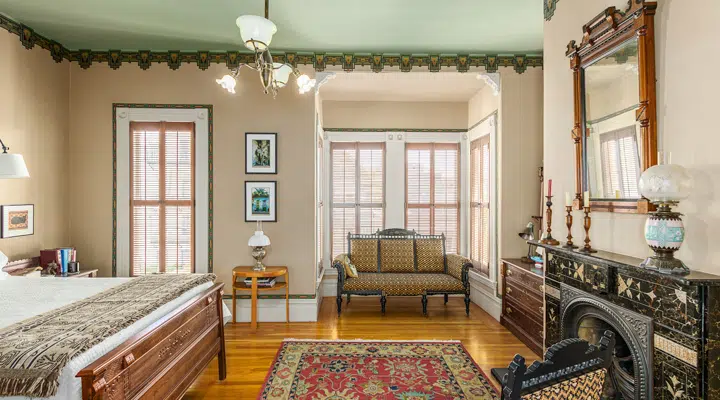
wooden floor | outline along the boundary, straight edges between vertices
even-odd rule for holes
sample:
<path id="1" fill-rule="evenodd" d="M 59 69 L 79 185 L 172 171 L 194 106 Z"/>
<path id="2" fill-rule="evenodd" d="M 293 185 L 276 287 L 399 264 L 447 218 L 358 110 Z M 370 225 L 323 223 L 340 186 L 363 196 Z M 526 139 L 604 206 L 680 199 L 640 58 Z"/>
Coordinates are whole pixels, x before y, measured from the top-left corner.
<path id="1" fill-rule="evenodd" d="M 248 323 L 227 324 L 225 330 L 228 371 L 227 379 L 223 382 L 217 381 L 217 361 L 213 362 L 183 398 L 187 400 L 212 399 L 256 399 L 283 338 L 331 339 L 372 339 L 395 340 L 448 339 L 461 340 L 471 355 L 489 377 L 491 368 L 507 366 L 515 354 L 519 353 L 529 360 L 540 358 L 478 306 L 471 304 L 470 317 L 465 316 L 463 298 L 454 297 L 445 307 L 442 297 L 430 297 L 428 307 L 429 317 L 422 317 L 420 298 L 388 298 L 386 316 L 381 315 L 379 299 L 354 296 L 349 307 L 344 304 L 341 319 L 337 318 L 335 298 L 324 298 L 322 304 L 318 322 L 306 323 L 261 323 L 256 333 L 251 331 Z"/>

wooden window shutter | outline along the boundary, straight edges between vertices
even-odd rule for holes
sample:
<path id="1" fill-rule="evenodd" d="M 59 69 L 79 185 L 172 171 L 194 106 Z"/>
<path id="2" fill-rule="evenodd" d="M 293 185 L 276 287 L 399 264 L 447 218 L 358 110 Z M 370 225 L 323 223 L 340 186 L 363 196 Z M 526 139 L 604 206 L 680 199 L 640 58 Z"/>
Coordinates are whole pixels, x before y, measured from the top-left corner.
<path id="1" fill-rule="evenodd" d="M 449 253 L 454 253 L 458 252 L 459 232 L 459 146 L 455 144 L 424 144 L 408 143 L 406 149 L 406 228 L 414 230 L 422 234 L 446 234 L 446 248 Z"/>
<path id="2" fill-rule="evenodd" d="M 602 175 L 602 188 L 603 192 L 599 197 L 606 198 L 615 198 L 618 191 L 621 198 L 640 198 L 638 184 L 640 176 L 640 159 L 635 126 L 629 126 L 613 131 L 600 134 L 600 144 Z"/>
<path id="3" fill-rule="evenodd" d="M 162 122 L 132 122 L 130 127 L 131 137 L 131 208 L 131 275 L 136 276 L 151 273 L 194 273 L 194 169 L 194 123 Z"/>
<path id="4" fill-rule="evenodd" d="M 331 187 L 331 217 L 332 257 L 347 252 L 347 233 L 372 233 L 384 227 L 384 143 L 332 143 L 331 148 Z"/>
<path id="5" fill-rule="evenodd" d="M 470 257 L 480 273 L 489 278 L 489 252 L 490 248 L 489 237 L 489 207 L 490 185 L 490 148 L 489 135 L 473 140 L 470 144 L 470 192 L 471 196 L 470 207 Z"/>

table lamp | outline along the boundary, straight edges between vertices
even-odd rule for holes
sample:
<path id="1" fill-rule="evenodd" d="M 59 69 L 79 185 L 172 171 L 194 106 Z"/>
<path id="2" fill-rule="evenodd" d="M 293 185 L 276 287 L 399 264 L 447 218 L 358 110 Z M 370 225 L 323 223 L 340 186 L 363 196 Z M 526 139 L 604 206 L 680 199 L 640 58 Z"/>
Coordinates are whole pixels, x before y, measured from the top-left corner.
<path id="1" fill-rule="evenodd" d="M 248 241 L 248 246 L 253 247 L 252 253 L 251 253 L 256 262 L 252 270 L 259 271 L 265 271 L 265 266 L 262 261 L 266 254 L 265 247 L 270 245 L 270 239 L 265 235 L 259 222 L 258 221 L 257 229 Z"/>
<path id="2" fill-rule="evenodd" d="M 524 230 L 518 234 L 523 240 L 528 241 L 534 240 L 534 226 L 533 222 L 529 222 Z M 528 252 L 527 256 L 520 258 L 525 262 L 533 262 L 532 258 L 532 244 L 528 243 Z"/>
<path id="3" fill-rule="evenodd" d="M 648 245 L 655 254 L 641 263 L 641 267 L 667 274 L 687 274 L 691 271 L 682 261 L 674 257 L 675 251 L 679 250 L 684 240 L 685 232 L 684 225 L 681 218 L 682 214 L 672 211 L 671 207 L 676 206 L 680 200 L 687 198 L 693 186 L 692 178 L 682 166 L 670 163 L 654 165 L 642 173 L 639 183 L 639 188 L 642 195 L 657 206 L 657 211 L 650 213 L 646 221 L 644 234 Z"/>

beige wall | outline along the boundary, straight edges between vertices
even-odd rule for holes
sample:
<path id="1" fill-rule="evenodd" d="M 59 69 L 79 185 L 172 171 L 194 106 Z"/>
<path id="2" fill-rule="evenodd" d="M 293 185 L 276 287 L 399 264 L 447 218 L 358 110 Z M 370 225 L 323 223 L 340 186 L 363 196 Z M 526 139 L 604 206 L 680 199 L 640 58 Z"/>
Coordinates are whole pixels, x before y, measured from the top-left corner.
<path id="1" fill-rule="evenodd" d="M 238 81 L 238 93 L 232 96 L 215 84 L 214 79 L 226 73 L 226 66 L 212 65 L 208 71 L 201 71 L 196 66 L 184 65 L 177 71 L 171 71 L 164 65 L 153 65 L 147 72 L 126 63 L 118 70 L 112 70 L 106 65 L 94 65 L 85 71 L 74 63 L 71 67 L 71 97 L 70 174 L 73 178 L 70 216 L 73 221 L 71 235 L 84 265 L 100 269 L 103 276 L 111 274 L 112 196 L 112 102 L 135 103 L 212 104 L 214 108 L 214 269 L 220 281 L 231 281 L 231 269 L 237 265 L 248 265 L 252 261 L 247 244 L 256 224 L 244 222 L 244 180 L 278 180 L 278 223 L 264 223 L 264 230 L 272 242 L 265 260 L 268 265 L 288 265 L 291 273 L 291 294 L 315 294 L 314 261 L 314 101 L 312 95 L 300 96 L 292 85 L 282 90 L 275 99 L 263 93 L 256 73 L 244 68 Z M 245 132 L 278 132 L 278 175 L 244 175 L 244 140 Z"/>
<path id="2" fill-rule="evenodd" d="M 38 256 L 40 249 L 70 245 L 69 234 L 68 200 L 72 198 L 69 175 L 68 138 L 69 129 L 68 114 L 69 66 L 67 62 L 55 63 L 47 51 L 38 47 L 28 50 L 22 46 L 17 36 L 0 29 L 0 87 L 2 91 L 0 98 L 0 137 L 10 149 L 10 153 L 23 154 L 31 178 L 23 179 L 0 179 L 0 205 L 21 204 L 35 204 L 34 235 L 0 240 L 0 249 L 12 260 Z"/>
<path id="3" fill-rule="evenodd" d="M 678 210 L 685 214 L 686 242 L 677 255 L 692 269 L 720 274 L 720 248 L 714 243 L 720 235 L 720 194 L 720 165 L 717 160 L 720 137 L 716 132 L 717 95 L 720 91 L 720 76 L 707 67 L 718 63 L 717 43 L 710 39 L 720 35 L 720 28 L 715 22 L 715 17 L 720 14 L 720 3 L 715 0 L 690 0 L 680 1 L 660 0 L 656 17 L 656 43 L 658 119 L 660 146 L 672 153 L 672 161 L 688 168 L 695 179 L 695 188 L 689 199 L 681 203 Z M 546 177 L 554 179 L 554 192 L 574 191 L 573 146 L 570 136 L 573 120 L 572 77 L 568 60 L 564 55 L 567 44 L 570 40 L 580 41 L 582 34 L 581 27 L 609 5 L 615 5 L 618 1 L 602 0 L 559 2 L 554 17 L 544 25 L 544 41 L 545 105 L 544 132 Z M 643 237 L 644 216 L 604 213 L 594 213 L 591 234 L 593 246 L 605 250 L 641 257 L 650 254 Z M 552 222 L 559 237 L 564 237 L 563 216 L 556 211 Z M 573 234 L 582 239 L 580 223 L 575 222 Z"/>
<path id="4" fill-rule="evenodd" d="M 468 102 L 468 117 L 467 126 L 470 128 L 491 114 L 499 109 L 500 96 L 494 96 L 492 88 L 486 85 L 473 96 Z"/>
<path id="5" fill-rule="evenodd" d="M 499 157 L 499 237 L 499 254 L 501 258 L 518 257 L 527 253 L 527 245 L 517 236 L 531 219 L 540 212 L 540 185 L 537 170 L 542 165 L 543 143 L 542 137 L 543 115 L 543 70 L 539 68 L 529 68 L 522 74 L 518 74 L 509 68 L 502 68 L 501 75 L 500 111 L 499 115 L 500 125 L 498 149 Z"/>
<path id="6" fill-rule="evenodd" d="M 324 100 L 322 104 L 323 112 L 323 128 L 361 128 L 374 129 L 390 128 L 413 129 L 467 129 L 468 111 L 467 102 L 398 102 L 338 101 Z"/>

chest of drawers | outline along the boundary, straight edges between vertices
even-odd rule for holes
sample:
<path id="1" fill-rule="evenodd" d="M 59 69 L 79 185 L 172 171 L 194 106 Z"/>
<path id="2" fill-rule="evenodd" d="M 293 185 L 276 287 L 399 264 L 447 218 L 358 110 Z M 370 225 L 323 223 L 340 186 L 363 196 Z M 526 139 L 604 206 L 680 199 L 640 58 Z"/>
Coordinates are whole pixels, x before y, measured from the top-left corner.
<path id="1" fill-rule="evenodd" d="M 502 277 L 503 299 L 501 323 L 532 350 L 540 356 L 543 352 L 544 322 L 544 279 L 541 271 L 537 271 L 533 268 L 534 264 L 523 262 L 519 259 L 502 259 Z"/>

